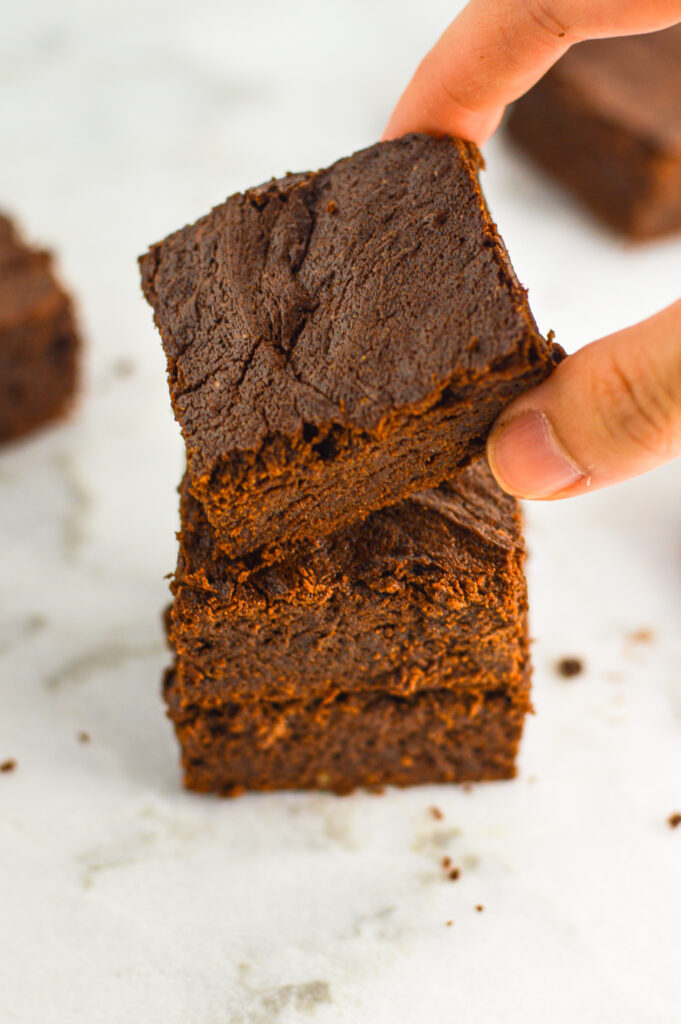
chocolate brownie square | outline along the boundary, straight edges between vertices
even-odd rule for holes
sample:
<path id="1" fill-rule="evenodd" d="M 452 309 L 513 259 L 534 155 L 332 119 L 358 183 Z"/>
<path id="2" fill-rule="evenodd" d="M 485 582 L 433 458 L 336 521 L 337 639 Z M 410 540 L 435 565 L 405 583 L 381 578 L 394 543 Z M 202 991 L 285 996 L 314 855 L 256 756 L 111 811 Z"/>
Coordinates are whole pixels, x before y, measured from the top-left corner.
<path id="1" fill-rule="evenodd" d="M 178 659 L 166 678 L 165 696 L 182 748 L 187 787 L 230 794 L 245 789 L 324 787 L 343 792 L 361 785 L 473 780 L 510 777 L 529 699 L 529 668 L 523 546 L 517 502 L 499 490 L 485 462 L 479 461 L 439 488 L 421 493 L 315 542 L 302 541 L 288 560 L 249 573 L 222 553 L 199 504 L 183 483 L 181 547 L 173 588 L 175 600 L 166 626 Z"/>
<path id="2" fill-rule="evenodd" d="M 211 708 L 185 704 L 183 694 L 190 682 L 178 683 L 178 676 L 195 671 L 182 662 L 167 674 L 163 689 L 181 746 L 186 788 L 232 796 L 247 790 L 302 789 L 319 788 L 345 794 L 358 786 L 399 785 L 445 782 L 467 782 L 511 778 L 515 773 L 515 758 L 529 701 L 527 687 L 511 696 L 505 693 L 502 682 L 497 692 L 471 695 L 454 690 L 426 690 L 406 697 L 374 691 L 347 693 L 282 702 L 255 701 L 224 703 Z"/>
<path id="3" fill-rule="evenodd" d="M 283 556 L 292 541 L 325 535 L 420 490 L 438 485 L 482 451 L 491 422 L 511 399 L 548 376 L 562 351 L 540 335 L 479 188 L 477 150 L 460 140 L 412 135 L 373 146 L 316 173 L 292 175 L 233 196 L 194 224 L 171 235 L 141 258 L 143 290 L 154 311 L 167 357 L 171 399 L 186 442 L 192 493 L 203 505 L 224 551 L 235 559 L 257 549 L 271 561 Z"/>
<path id="4" fill-rule="evenodd" d="M 284 561 L 247 573 L 223 554 L 199 503 L 191 496 L 186 479 L 182 486 L 180 549 L 169 622 L 170 644 L 193 670 L 175 685 L 187 703 L 207 705 L 254 700 L 280 701 L 322 699 L 340 691 L 377 690 L 403 695 L 429 688 L 465 690 L 470 695 L 504 688 L 506 692 L 525 687 L 527 594 L 523 570 L 524 548 L 517 502 L 500 490 L 484 461 L 479 461 L 439 488 L 417 494 L 398 505 L 374 512 L 366 519 L 315 541 L 299 541 L 295 553 Z"/>
<path id="5" fill-rule="evenodd" d="M 71 403 L 76 385 L 79 345 L 70 299 L 54 277 L 50 254 L 26 246 L 18 236 L 10 220 L 0 214 L 0 442 L 16 438 L 51 420 L 63 415 Z"/>
<path id="6" fill-rule="evenodd" d="M 665 31 L 633 37 L 592 41 L 574 46 L 531 91 L 515 103 L 508 121 L 509 134 L 538 163 L 577 196 L 612 228 L 634 239 L 646 239 L 681 229 L 681 25 Z"/>

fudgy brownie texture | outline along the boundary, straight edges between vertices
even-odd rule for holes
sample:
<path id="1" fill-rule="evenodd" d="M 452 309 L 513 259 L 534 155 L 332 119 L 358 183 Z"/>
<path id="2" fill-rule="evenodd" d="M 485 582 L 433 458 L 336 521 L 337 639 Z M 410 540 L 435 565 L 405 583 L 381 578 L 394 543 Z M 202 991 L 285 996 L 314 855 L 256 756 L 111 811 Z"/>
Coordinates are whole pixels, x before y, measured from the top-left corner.
<path id="1" fill-rule="evenodd" d="M 79 344 L 70 299 L 54 278 L 50 253 L 30 248 L 21 241 L 9 219 L 0 214 L 0 442 L 22 435 L 63 414 L 71 403 L 76 385 Z"/>
<path id="2" fill-rule="evenodd" d="M 190 495 L 186 480 L 182 486 L 180 552 L 172 588 L 175 598 L 169 621 L 170 644 L 195 671 L 176 685 L 188 703 L 219 704 L 225 701 L 311 699 L 345 691 L 376 689 L 403 695 L 426 688 L 466 690 L 469 694 L 498 690 L 502 681 L 507 693 L 525 686 L 527 594 L 523 571 L 524 549 L 517 501 L 501 492 L 484 461 L 480 461 L 437 489 L 420 493 L 400 504 L 371 514 L 368 519 L 311 542 L 300 541 L 294 556 L 243 577 L 242 567 L 222 554 L 199 503 Z"/>
<path id="3" fill-rule="evenodd" d="M 357 786 L 503 778 L 512 776 L 524 716 L 529 708 L 529 667 L 523 546 L 517 502 L 499 490 L 484 460 L 476 462 L 448 482 L 315 541 L 300 541 L 293 558 L 249 572 L 222 552 L 199 503 L 190 494 L 186 479 L 182 486 L 180 552 L 173 588 L 175 600 L 165 625 L 178 656 L 164 683 L 165 697 L 182 748 L 186 786 L 229 795 L 245 789 L 326 788 L 343 793 Z"/>
<path id="4" fill-rule="evenodd" d="M 611 227 L 636 240 L 681 230 L 681 25 L 663 32 L 633 37 L 586 42 L 571 49 L 526 96 L 517 101 L 507 122 L 510 135 L 544 168 L 569 188 Z"/>
<path id="5" fill-rule="evenodd" d="M 316 173 L 291 175 L 234 196 L 195 223 L 154 246 L 141 260 L 143 291 L 152 306 L 166 352 L 172 403 L 186 442 L 192 492 L 204 506 L 222 548 L 232 558 L 257 549 L 270 561 L 281 557 L 290 541 L 327 534 L 424 488 L 436 486 L 483 450 L 486 435 L 497 414 L 514 396 L 545 379 L 563 352 L 540 335 L 502 242 L 490 218 L 478 182 L 479 153 L 464 141 L 412 135 L 373 146 Z"/>
<path id="6" fill-rule="evenodd" d="M 185 786 L 193 790 L 231 795 L 247 790 L 322 788 L 344 793 L 356 787 L 390 784 L 403 786 L 423 783 L 479 781 L 514 777 L 515 757 L 528 704 L 527 691 L 511 700 L 503 691 L 473 697 L 447 690 L 428 690 L 405 698 L 376 692 L 339 694 L 330 699 L 300 700 L 282 703 L 255 701 L 224 704 L 210 709 L 185 704 L 175 668 L 166 675 L 165 696 L 182 748 Z M 179 674 L 192 673 L 191 667 L 180 663 Z"/>

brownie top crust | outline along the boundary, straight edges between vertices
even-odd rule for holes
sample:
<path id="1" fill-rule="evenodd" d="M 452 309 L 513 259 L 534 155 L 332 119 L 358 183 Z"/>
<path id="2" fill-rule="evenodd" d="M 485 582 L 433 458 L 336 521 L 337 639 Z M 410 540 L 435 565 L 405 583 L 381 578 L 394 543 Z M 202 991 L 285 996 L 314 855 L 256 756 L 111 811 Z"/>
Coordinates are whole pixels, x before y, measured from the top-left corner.
<path id="1" fill-rule="evenodd" d="M 550 359 L 551 347 L 539 334 L 504 247 L 489 216 L 476 178 L 481 157 L 472 146 L 459 140 L 410 135 L 396 141 L 377 144 L 316 173 L 289 175 L 232 197 L 199 221 L 169 236 L 141 258 L 143 290 L 153 308 L 166 352 L 173 405 L 185 437 L 192 480 L 210 473 L 224 455 L 258 452 L 269 436 L 294 440 L 334 426 L 377 433 L 405 408 L 414 413 L 459 382 L 473 385 L 491 369 L 512 371 Z"/>
<path id="2" fill-rule="evenodd" d="M 68 305 L 68 298 L 55 281 L 51 266 L 51 257 L 48 252 L 30 247 L 22 243 L 10 219 L 0 213 L 0 329 L 15 326 L 29 319 L 37 319 L 53 315 L 62 307 Z"/>
<path id="3" fill-rule="evenodd" d="M 589 41 L 573 47 L 547 74 L 583 94 L 588 106 L 609 119 L 629 127 L 631 131 L 654 147 L 681 152 L 681 24 L 661 32 L 620 38 Z"/>

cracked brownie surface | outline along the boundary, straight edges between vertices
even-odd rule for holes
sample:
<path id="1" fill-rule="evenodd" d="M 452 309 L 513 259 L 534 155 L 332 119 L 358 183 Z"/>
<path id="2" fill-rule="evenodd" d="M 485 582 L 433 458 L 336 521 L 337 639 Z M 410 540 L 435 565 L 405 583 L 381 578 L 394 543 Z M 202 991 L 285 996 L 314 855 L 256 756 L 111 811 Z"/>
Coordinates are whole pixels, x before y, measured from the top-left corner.
<path id="1" fill-rule="evenodd" d="M 561 351 L 540 335 L 478 187 L 478 151 L 462 141 L 413 135 L 393 142 L 377 144 L 316 173 L 291 175 L 232 197 L 203 218 L 156 245 L 141 260 L 143 288 L 164 341 L 173 407 L 185 437 L 192 492 L 203 504 L 222 548 L 233 558 L 257 549 L 270 560 L 280 557 L 292 540 L 327 533 L 424 488 L 436 486 L 482 450 L 488 429 L 505 403 L 549 374 Z"/>

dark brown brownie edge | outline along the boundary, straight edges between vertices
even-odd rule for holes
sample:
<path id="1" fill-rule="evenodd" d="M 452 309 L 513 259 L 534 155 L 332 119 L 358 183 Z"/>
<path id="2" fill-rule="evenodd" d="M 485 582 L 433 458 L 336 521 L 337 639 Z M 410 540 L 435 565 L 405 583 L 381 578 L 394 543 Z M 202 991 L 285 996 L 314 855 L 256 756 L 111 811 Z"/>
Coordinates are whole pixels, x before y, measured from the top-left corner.
<path id="1" fill-rule="evenodd" d="M 509 373 L 490 371 L 486 379 L 443 390 L 434 404 L 415 407 L 401 415 L 387 418 L 377 436 L 339 427 L 317 436 L 312 443 L 301 437 L 298 447 L 291 449 L 278 438 L 266 443 L 255 462 L 246 469 L 243 479 L 235 488 L 232 484 L 233 465 L 192 482 L 192 491 L 205 508 L 224 551 L 232 558 L 250 558 L 269 563 L 288 557 L 295 543 L 340 529 L 384 507 L 396 504 L 415 492 L 436 487 L 446 478 L 451 477 L 484 453 L 488 432 L 501 410 L 517 396 L 543 382 L 565 355 L 561 349 L 554 345 L 550 356 L 542 359 L 537 353 L 531 368 L 513 368 Z M 286 498 L 275 504 L 263 495 L 268 491 L 288 492 Z M 234 510 L 260 505 L 263 511 L 252 515 L 237 515 Z M 314 500 L 300 498 L 308 489 Z M 268 478 L 276 480 L 276 486 L 268 487 Z"/>
<path id="2" fill-rule="evenodd" d="M 170 669 L 165 679 L 165 696 L 182 750 L 185 787 L 232 797 L 246 790 L 323 789 L 345 794 L 358 787 L 385 785 L 407 786 L 426 783 L 467 782 L 512 778 L 515 774 L 515 759 L 529 702 L 527 692 L 513 701 L 503 691 L 473 698 L 434 689 L 405 699 L 384 694 L 339 694 L 332 699 L 310 702 L 226 704 L 213 710 L 185 706 L 176 693 L 175 671 Z"/>

